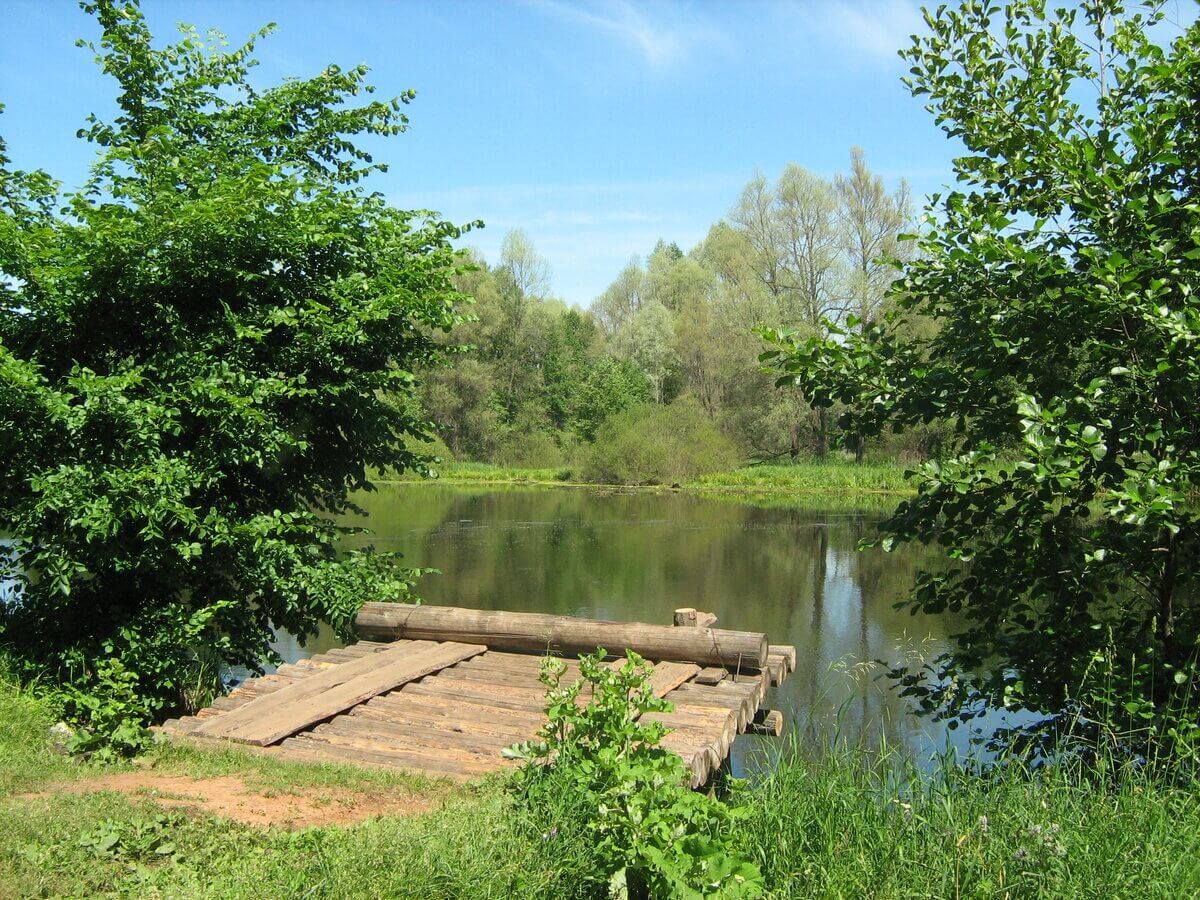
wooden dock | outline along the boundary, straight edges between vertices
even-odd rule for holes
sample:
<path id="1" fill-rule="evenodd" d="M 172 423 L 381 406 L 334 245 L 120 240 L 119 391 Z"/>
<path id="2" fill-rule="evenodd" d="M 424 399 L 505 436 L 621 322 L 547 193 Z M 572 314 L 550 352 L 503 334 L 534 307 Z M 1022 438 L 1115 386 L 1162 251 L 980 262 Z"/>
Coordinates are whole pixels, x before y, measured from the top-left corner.
<path id="1" fill-rule="evenodd" d="M 357 618 L 360 642 L 280 667 L 276 673 L 249 680 L 196 715 L 167 721 L 161 728 L 172 738 L 205 743 L 236 743 L 289 759 L 397 768 L 441 776 L 472 778 L 517 764 L 503 755 L 504 748 L 535 737 L 544 720 L 545 687 L 538 681 L 542 656 L 550 652 L 562 658 L 568 668 L 564 680 L 580 677 L 578 656 L 601 647 L 618 658 L 630 648 L 654 664 L 651 680 L 655 695 L 671 701 L 674 711 L 647 715 L 671 729 L 661 744 L 679 755 L 691 771 L 693 786 L 700 786 L 725 762 L 736 735 L 748 731 L 779 735 L 783 717 L 761 708 L 770 684 L 779 684 L 795 667 L 794 648 L 769 645 L 764 634 L 711 628 L 716 617 L 690 609 L 676 610 L 674 626 L 606 622 L 568 617 L 369 602 Z"/>

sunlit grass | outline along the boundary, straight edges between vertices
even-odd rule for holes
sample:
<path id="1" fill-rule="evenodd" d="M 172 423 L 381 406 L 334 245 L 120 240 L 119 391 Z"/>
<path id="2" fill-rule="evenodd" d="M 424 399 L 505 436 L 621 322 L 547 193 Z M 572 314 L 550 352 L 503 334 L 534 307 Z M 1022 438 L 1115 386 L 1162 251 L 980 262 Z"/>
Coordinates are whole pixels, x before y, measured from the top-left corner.
<path id="1" fill-rule="evenodd" d="M 0 896 L 259 896 L 579 897 L 574 871 L 585 851 L 523 828 L 520 810 L 499 779 L 454 788 L 402 775 L 267 760 L 242 752 L 160 747 L 141 764 L 192 775 L 238 774 L 253 783 L 350 791 L 440 789 L 441 809 L 409 818 L 384 816 L 341 827 L 318 827 L 296 832 L 263 829 L 154 807 L 151 803 L 109 793 L 15 796 L 49 782 L 110 772 L 50 753 L 45 736 L 51 713 L 31 694 L 0 685 Z M 1135 769 L 1102 779 L 1087 767 L 1031 769 L 1015 762 L 984 776 L 949 767 L 930 773 L 889 752 L 832 749 L 812 755 L 789 751 L 771 773 L 729 797 L 743 808 L 738 841 L 762 868 L 771 897 L 1188 897 L 1200 892 L 1200 790 L 1194 782 L 1166 781 Z M 121 836 L 115 848 L 102 852 L 88 838 L 104 832 Z M 165 854 L 140 843 L 147 832 L 156 834 Z"/>
<path id="2" fill-rule="evenodd" d="M 692 493 L 758 495 L 825 495 L 831 497 L 851 495 L 904 495 L 914 493 L 906 478 L 906 465 L 896 462 L 867 462 L 860 464 L 836 456 L 822 460 L 807 460 L 785 465 L 758 465 L 704 475 L 680 485 L 646 485 L 637 488 L 652 491 L 679 489 Z M 577 473 L 569 466 L 544 469 L 526 469 L 496 466 L 488 463 L 448 462 L 436 466 L 437 482 L 454 484 L 537 484 L 589 486 L 580 480 Z M 381 481 L 421 482 L 429 480 L 413 473 Z"/>

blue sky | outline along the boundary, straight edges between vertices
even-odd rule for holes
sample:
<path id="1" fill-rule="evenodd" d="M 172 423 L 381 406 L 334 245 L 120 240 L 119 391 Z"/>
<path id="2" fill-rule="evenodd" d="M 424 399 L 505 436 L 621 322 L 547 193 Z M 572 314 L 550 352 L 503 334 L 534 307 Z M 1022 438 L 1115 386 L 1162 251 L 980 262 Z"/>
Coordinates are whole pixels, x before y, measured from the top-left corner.
<path id="1" fill-rule="evenodd" d="M 235 43 L 266 22 L 276 21 L 279 31 L 260 45 L 258 83 L 317 73 L 326 63 L 368 63 L 381 95 L 416 88 L 410 131 L 384 144 L 378 156 L 392 167 L 373 184 L 400 207 L 436 209 L 453 221 L 483 219 L 487 226 L 466 239 L 494 261 L 505 230 L 521 226 L 551 263 L 555 293 L 584 306 L 607 285 L 633 254 L 646 255 L 660 236 L 688 250 L 734 204 L 741 187 L 759 169 L 773 177 L 790 161 L 827 176 L 846 167 L 850 145 L 862 145 L 872 168 L 891 181 L 905 175 L 919 197 L 948 182 L 954 148 L 900 82 L 905 65 L 894 53 L 921 24 L 917 4 L 902 0 L 795 0 L 791 2 L 651 2 L 532 0 L 427 3 L 363 0 L 144 0 L 144 10 L 159 40 L 173 39 L 177 21 L 220 29 Z M 88 113 L 110 114 L 114 89 L 74 39 L 98 35 L 94 23 L 70 0 L 4 0 L 0 45 L 0 130 L 18 167 L 43 167 L 72 187 L 82 181 L 92 150 L 73 136 Z"/>

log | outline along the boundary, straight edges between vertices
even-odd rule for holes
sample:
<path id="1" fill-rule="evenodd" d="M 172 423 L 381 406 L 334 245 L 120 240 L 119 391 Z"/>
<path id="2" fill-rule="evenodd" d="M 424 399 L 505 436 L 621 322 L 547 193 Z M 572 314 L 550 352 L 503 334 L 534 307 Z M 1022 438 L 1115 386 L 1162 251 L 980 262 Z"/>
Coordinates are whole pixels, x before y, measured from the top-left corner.
<path id="1" fill-rule="evenodd" d="M 759 709 L 747 729 L 747 733 L 759 735 L 778 737 L 782 733 L 784 722 L 783 714 L 777 710 Z"/>
<path id="2" fill-rule="evenodd" d="M 544 614 L 478 610 L 461 608 L 370 602 L 364 604 L 355 621 L 360 635 L 379 640 L 413 639 L 482 644 L 494 649 L 573 653 L 592 653 L 600 646 L 610 653 L 623 654 L 627 649 L 651 659 L 760 670 L 766 665 L 768 643 L 765 634 L 704 628 L 681 628 L 634 623 L 610 622 Z"/>
<path id="3" fill-rule="evenodd" d="M 783 657 L 785 664 L 785 674 L 790 674 L 796 670 L 797 658 L 797 652 L 795 647 L 790 645 L 769 645 L 768 655 L 772 657 L 777 656 Z"/>

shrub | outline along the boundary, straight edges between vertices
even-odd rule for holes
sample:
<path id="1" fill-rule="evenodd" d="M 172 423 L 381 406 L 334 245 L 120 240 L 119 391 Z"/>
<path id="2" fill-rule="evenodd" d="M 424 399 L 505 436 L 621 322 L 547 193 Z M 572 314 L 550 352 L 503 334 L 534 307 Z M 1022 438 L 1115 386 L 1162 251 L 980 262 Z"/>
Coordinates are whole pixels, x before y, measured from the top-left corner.
<path id="1" fill-rule="evenodd" d="M 492 462 L 501 467 L 541 469 L 561 467 L 564 463 L 566 457 L 552 436 L 544 432 L 533 431 L 525 432 L 511 431 L 499 440 Z"/>
<path id="2" fill-rule="evenodd" d="M 756 896 L 762 891 L 759 869 L 743 859 L 729 827 L 741 813 L 718 799 L 687 788 L 688 773 L 681 758 L 657 745 L 667 731 L 660 723 L 638 721 L 642 713 L 671 710 L 671 703 L 653 696 L 647 679 L 652 668 L 631 651 L 619 669 L 605 664 L 603 649 L 579 659 L 583 678 L 563 687 L 564 663 L 551 657 L 543 662 L 542 681 L 547 687 L 547 723 L 539 733 L 539 741 L 514 747 L 508 752 L 527 759 L 513 785 L 528 814 L 528 826 L 548 847 L 548 851 L 574 862 L 581 895 L 594 894 L 605 887 L 613 897 Z M 580 695 L 586 684 L 592 693 L 587 704 L 580 707 Z"/>
<path id="3" fill-rule="evenodd" d="M 600 483 L 626 484 L 683 482 L 705 473 L 731 468 L 740 461 L 736 444 L 719 430 L 696 401 L 690 398 L 681 398 L 668 406 L 645 404 L 632 408 L 609 419 L 598 429 L 594 443 L 585 455 L 583 470 L 585 480 Z"/>

